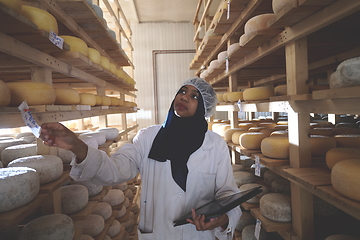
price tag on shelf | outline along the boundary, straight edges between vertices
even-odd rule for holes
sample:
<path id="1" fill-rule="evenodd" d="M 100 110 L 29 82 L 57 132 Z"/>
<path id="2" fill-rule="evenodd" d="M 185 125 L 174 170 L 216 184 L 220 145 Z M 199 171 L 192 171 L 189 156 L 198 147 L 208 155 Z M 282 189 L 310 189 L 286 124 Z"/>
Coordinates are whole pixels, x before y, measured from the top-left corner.
<path id="1" fill-rule="evenodd" d="M 261 221 L 258 219 L 257 218 L 256 222 L 254 235 L 257 240 L 261 239 L 260 238 L 261 225 Z"/>
<path id="2" fill-rule="evenodd" d="M 239 110 L 239 112 L 242 112 L 242 104 L 240 98 L 237 103 Z"/>
<path id="3" fill-rule="evenodd" d="M 260 157 L 256 155 L 255 156 L 255 175 L 259 177 L 261 176 L 260 165 L 261 165 L 260 162 Z"/>
<path id="4" fill-rule="evenodd" d="M 49 39 L 53 44 L 61 49 L 63 49 L 63 46 L 64 42 L 63 38 L 59 37 L 56 33 L 51 30 L 50 29 Z"/>
<path id="5" fill-rule="evenodd" d="M 226 62 L 226 71 L 225 69 L 226 73 L 227 73 L 229 69 L 229 61 L 228 57 L 225 58 Z"/>
<path id="6" fill-rule="evenodd" d="M 230 0 L 228 0 L 227 3 L 227 21 L 230 17 Z"/>
<path id="7" fill-rule="evenodd" d="M 20 111 L 25 124 L 28 126 L 36 137 L 39 138 L 40 134 L 40 130 L 41 128 L 36 122 L 31 113 L 26 101 L 23 101 L 18 107 Z"/>

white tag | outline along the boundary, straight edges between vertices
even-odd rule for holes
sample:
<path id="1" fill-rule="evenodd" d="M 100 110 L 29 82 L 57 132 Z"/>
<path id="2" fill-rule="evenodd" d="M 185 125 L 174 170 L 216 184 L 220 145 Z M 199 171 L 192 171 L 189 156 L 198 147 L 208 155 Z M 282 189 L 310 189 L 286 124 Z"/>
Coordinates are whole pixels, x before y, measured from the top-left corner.
<path id="1" fill-rule="evenodd" d="M 255 155 L 255 175 L 259 177 L 261 176 L 260 166 L 261 164 L 260 165 L 260 160 L 259 156 Z"/>
<path id="2" fill-rule="evenodd" d="M 41 127 L 37 124 L 31 113 L 26 101 L 23 101 L 18 107 L 20 111 L 25 124 L 28 126 L 36 137 L 39 138 L 40 134 Z"/>
<path id="3" fill-rule="evenodd" d="M 227 21 L 230 17 L 230 0 L 228 0 L 227 3 Z"/>
<path id="4" fill-rule="evenodd" d="M 237 103 L 239 110 L 239 112 L 242 112 L 242 104 L 240 98 Z"/>
<path id="5" fill-rule="evenodd" d="M 63 49 L 63 46 L 64 42 L 63 38 L 59 37 L 56 33 L 51 30 L 50 29 L 49 39 L 52 43 L 61 49 Z"/>
<path id="6" fill-rule="evenodd" d="M 224 58 L 226 59 L 226 71 L 225 69 L 226 73 L 227 73 L 229 69 L 229 61 L 228 57 Z"/>
<path id="7" fill-rule="evenodd" d="M 261 224 L 261 222 L 258 218 L 256 221 L 255 231 L 254 235 L 257 240 L 259 240 L 260 236 Z"/>

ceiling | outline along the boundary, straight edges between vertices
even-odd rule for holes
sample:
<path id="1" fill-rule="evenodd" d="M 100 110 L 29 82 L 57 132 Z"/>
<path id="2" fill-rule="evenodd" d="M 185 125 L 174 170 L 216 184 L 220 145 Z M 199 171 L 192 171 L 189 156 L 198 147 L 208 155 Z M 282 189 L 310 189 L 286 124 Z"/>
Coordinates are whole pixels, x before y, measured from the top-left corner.
<path id="1" fill-rule="evenodd" d="M 193 21 L 199 0 L 119 0 L 120 5 L 126 17 L 129 22 L 143 23 L 150 22 L 193 22 Z M 220 0 L 212 0 L 211 8 L 210 9 L 210 13 L 214 13 L 218 7 Z"/>

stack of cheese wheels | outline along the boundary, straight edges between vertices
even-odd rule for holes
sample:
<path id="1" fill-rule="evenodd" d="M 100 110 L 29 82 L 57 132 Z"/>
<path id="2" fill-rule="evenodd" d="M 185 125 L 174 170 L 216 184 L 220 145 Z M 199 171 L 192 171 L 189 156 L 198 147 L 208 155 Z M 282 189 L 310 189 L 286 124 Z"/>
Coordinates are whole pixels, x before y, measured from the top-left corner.
<path id="1" fill-rule="evenodd" d="M 220 93 L 216 94 L 218 102 L 223 102 L 224 101 L 223 96 L 223 94 L 218 94 Z"/>
<path id="2" fill-rule="evenodd" d="M 278 85 L 280 86 L 276 86 L 274 89 L 274 92 L 275 96 L 280 96 L 287 95 L 287 85 Z"/>
<path id="3" fill-rule="evenodd" d="M 334 138 L 335 138 L 337 147 L 354 148 L 359 148 L 360 146 L 360 135 L 335 135 Z"/>
<path id="4" fill-rule="evenodd" d="M 103 201 L 109 203 L 112 207 L 117 206 L 123 202 L 125 198 L 124 192 L 118 189 L 112 189 L 104 196 Z"/>
<path id="5" fill-rule="evenodd" d="M 41 82 L 10 82 L 6 84 L 9 88 L 11 93 L 11 97 L 10 106 L 19 106 L 26 99 L 28 106 L 35 105 L 52 105 L 55 101 L 56 96 L 54 88 L 50 84 Z"/>
<path id="6" fill-rule="evenodd" d="M 284 178 L 277 178 L 279 179 L 274 179 L 271 183 L 271 191 L 277 193 L 281 193 L 289 195 L 291 194 L 291 186 L 290 181 Z"/>
<path id="7" fill-rule="evenodd" d="M 217 59 L 216 60 L 212 60 L 209 64 L 208 70 L 210 74 L 212 72 L 219 66 L 219 63 Z"/>
<path id="8" fill-rule="evenodd" d="M 360 173 L 359 175 L 360 169 L 360 159 L 346 159 L 335 164 L 332 169 L 331 174 L 331 182 L 334 189 L 342 195 L 351 199 L 358 201 L 360 201 Z"/>
<path id="9" fill-rule="evenodd" d="M 337 235 L 332 235 L 327 237 L 325 240 L 360 240 L 360 238 L 355 237 L 353 236 L 341 234 L 335 234 Z"/>
<path id="10" fill-rule="evenodd" d="M 244 28 L 244 33 L 240 38 L 239 42 L 240 46 L 244 46 L 249 38 L 251 36 L 259 31 L 266 30 L 264 29 L 268 29 L 268 25 L 267 25 L 269 20 L 274 18 L 275 14 L 271 13 L 266 13 L 268 14 L 262 14 L 255 16 L 251 18 L 245 23 Z"/>
<path id="11" fill-rule="evenodd" d="M 77 228 L 82 229 L 82 233 L 89 236 L 94 237 L 101 233 L 103 230 L 105 226 L 105 222 L 103 217 L 99 215 L 95 214 L 90 214 L 85 220 L 75 221 L 75 228 Z"/>
<path id="12" fill-rule="evenodd" d="M 80 211 L 85 208 L 88 203 L 88 199 L 89 199 L 88 195 L 88 190 L 85 186 L 81 185 L 68 185 L 60 187 L 62 213 L 67 214 L 72 214 L 77 212 Z"/>
<path id="13" fill-rule="evenodd" d="M 227 56 L 231 57 L 231 55 L 233 55 L 240 47 L 240 46 L 239 42 L 238 42 L 231 44 L 227 49 Z"/>
<path id="14" fill-rule="evenodd" d="M 101 55 L 99 51 L 93 48 L 88 48 L 88 57 L 92 62 L 100 65 L 101 63 Z"/>
<path id="15" fill-rule="evenodd" d="M 272 221 L 281 222 L 290 222 L 291 220 L 291 199 L 289 195 L 287 195 L 279 193 L 268 193 L 263 196 L 260 200 L 259 209 L 260 207 L 260 212 L 263 216 Z"/>
<path id="16" fill-rule="evenodd" d="M 89 181 L 72 181 L 72 184 L 76 184 L 85 186 L 88 190 L 88 197 L 92 197 L 98 194 L 102 191 L 103 187 L 104 186 L 98 185 L 96 185 Z"/>
<path id="17" fill-rule="evenodd" d="M 257 223 L 255 219 L 249 212 L 243 211 L 241 215 L 240 219 L 237 224 L 235 228 L 235 229 L 240 232 L 248 225 Z"/>
<path id="18" fill-rule="evenodd" d="M 58 34 L 58 26 L 55 17 L 48 12 L 44 10 L 34 7 L 23 5 L 20 13 L 32 22 L 37 25 L 38 29 L 43 30 L 44 30 L 50 33 L 52 31 L 57 34 Z"/>
<path id="19" fill-rule="evenodd" d="M 105 221 L 111 217 L 112 215 L 112 208 L 110 204 L 106 202 L 98 202 L 98 203 L 92 212 L 92 214 L 97 214 L 103 217 Z"/>
<path id="20" fill-rule="evenodd" d="M 244 100 L 247 101 L 266 100 L 270 99 L 270 97 L 274 96 L 274 88 L 272 87 L 256 87 L 252 88 L 249 88 L 244 90 L 243 95 Z"/>
<path id="21" fill-rule="evenodd" d="M 230 102 L 236 102 L 240 100 L 241 101 L 245 100 L 243 98 L 243 92 L 241 91 L 237 91 L 239 92 L 229 92 L 227 95 L 227 100 Z"/>
<path id="22" fill-rule="evenodd" d="M 238 188 L 242 191 L 246 191 L 256 187 L 261 187 L 262 191 L 262 192 L 257 195 L 256 196 L 249 199 L 245 202 L 252 203 L 258 203 L 260 202 L 260 198 L 264 195 L 270 192 L 270 189 L 264 185 L 263 184 L 253 183 L 247 183 L 242 185 Z"/>
<path id="23" fill-rule="evenodd" d="M 21 229 L 18 240 L 47 240 L 51 239 L 54 240 L 58 240 L 73 239 L 75 231 L 73 220 L 68 216 L 64 214 L 50 214 L 35 219 L 31 221 Z"/>
<path id="24" fill-rule="evenodd" d="M 255 178 L 254 175 L 249 172 L 243 171 L 238 171 L 233 173 L 237 186 L 239 187 L 244 184 L 248 183 L 252 183 L 255 182 Z"/>
<path id="25" fill-rule="evenodd" d="M 254 234 L 255 233 L 255 229 L 256 225 L 255 224 L 251 224 L 244 227 L 241 233 L 241 239 L 244 240 L 256 240 L 256 238 Z M 270 237 L 270 233 L 266 232 L 263 228 L 260 228 L 259 236 L 259 240 L 266 240 L 271 239 Z"/>
<path id="26" fill-rule="evenodd" d="M 2 151 L 8 147 L 22 144 L 26 144 L 27 142 L 21 139 L 15 139 L 11 138 L 13 139 L 4 140 L 0 141 L 0 158 L 1 156 Z M 0 159 L 1 161 L 1 157 Z"/>
<path id="27" fill-rule="evenodd" d="M 96 98 L 94 94 L 90 93 L 81 93 L 79 94 L 80 96 L 80 100 L 79 104 L 82 105 L 86 105 L 95 106 L 96 104 Z"/>
<path id="28" fill-rule="evenodd" d="M 110 97 L 106 96 L 102 96 L 102 106 L 110 106 L 111 105 L 111 101 Z"/>
<path id="29" fill-rule="evenodd" d="M 56 88 L 55 91 L 56 96 L 54 104 L 61 105 L 75 105 L 80 103 L 80 96 L 78 92 L 76 90 L 68 88 Z"/>
<path id="30" fill-rule="evenodd" d="M 357 58 L 353 58 L 346 60 L 339 64 L 335 72 L 331 74 L 329 82 L 330 84 L 330 89 L 339 88 L 354 86 L 359 86 L 360 84 L 360 70 L 359 66 L 360 62 L 360 57 L 355 57 Z"/>
<path id="31" fill-rule="evenodd" d="M 0 107 L 4 107 L 8 105 L 10 105 L 9 104 L 11 100 L 10 96 L 11 98 L 10 90 L 6 83 L 1 80 L 0 81 Z"/>
<path id="32" fill-rule="evenodd" d="M 261 151 L 264 156 L 277 159 L 285 159 L 289 158 L 289 141 L 287 137 L 277 137 L 273 136 L 275 137 L 267 137 L 262 140 L 261 145 Z"/>
<path id="33" fill-rule="evenodd" d="M 94 105 L 98 106 L 101 106 L 102 104 L 102 96 L 98 95 L 95 95 L 96 100 L 96 104 Z"/>
<path id="34" fill-rule="evenodd" d="M 37 144 L 21 144 L 19 145 L 11 146 L 4 149 L 1 153 L 1 162 L 2 162 L 4 166 L 6 166 L 12 161 L 18 158 L 19 158 L 36 155 L 37 153 Z"/>
<path id="35" fill-rule="evenodd" d="M 228 56 L 228 52 L 227 51 L 223 51 L 221 52 L 217 55 L 217 59 L 220 65 L 221 64 L 225 62 L 225 61 Z"/>
<path id="36" fill-rule="evenodd" d="M 89 50 L 87 44 L 81 39 L 77 37 L 64 35 L 59 36 L 64 39 L 64 43 L 65 41 L 70 47 L 70 51 L 73 52 L 78 52 L 82 54 L 87 57 L 88 57 L 89 53 Z"/>
<path id="37" fill-rule="evenodd" d="M 114 220 L 110 226 L 107 232 L 107 234 L 109 237 L 110 240 L 111 238 L 116 236 L 121 230 L 121 225 L 119 221 L 115 220 Z"/>
<path id="38" fill-rule="evenodd" d="M 107 57 L 103 56 L 101 56 L 101 62 L 100 64 L 104 69 L 109 70 L 110 70 L 110 61 Z"/>
<path id="39" fill-rule="evenodd" d="M 22 206 L 33 200 L 39 192 L 40 186 L 39 174 L 34 169 L 25 167 L 9 167 L 7 168 L 0 168 L 0 212 L 8 211 Z"/>
<path id="40" fill-rule="evenodd" d="M 20 139 L 26 141 L 28 143 L 33 143 L 37 140 L 36 139 L 35 135 L 31 132 L 22 132 L 24 133 L 19 133 L 16 135 L 16 139 Z"/>
<path id="41" fill-rule="evenodd" d="M 261 148 L 261 144 L 262 140 L 267 136 L 263 133 L 259 132 L 248 132 L 240 135 L 239 139 L 239 143 L 241 147 L 252 150 L 256 150 Z"/>
<path id="42" fill-rule="evenodd" d="M 270 170 L 269 170 L 264 173 L 264 181 L 267 185 L 271 186 L 273 181 L 277 179 L 283 179 L 283 177 L 282 177 L 276 173 Z"/>
<path id="43" fill-rule="evenodd" d="M 248 131 L 243 128 L 239 128 L 238 130 L 234 131 L 232 135 L 231 140 L 234 144 L 238 145 L 240 144 L 240 140 L 239 142 L 241 134 L 248 133 L 246 132 Z"/>
<path id="44" fill-rule="evenodd" d="M 95 138 L 98 144 L 98 146 L 99 146 L 105 143 L 106 141 L 106 134 L 103 132 L 85 132 L 87 133 L 83 133 L 79 135 L 79 137 L 83 137 L 87 136 Z"/>
<path id="45" fill-rule="evenodd" d="M 20 158 L 14 160 L 7 165 L 10 167 L 29 167 L 34 169 L 39 173 L 40 183 L 42 185 L 53 181 L 57 179 L 62 175 L 63 171 L 63 163 L 61 159 L 57 156 L 49 155 L 33 155 L 35 156 L 31 156 Z"/>
<path id="46" fill-rule="evenodd" d="M 312 128 L 314 129 L 310 129 L 309 132 L 310 135 L 314 135 L 329 136 L 329 137 L 333 136 L 333 134 L 332 129 L 334 128 Z"/>
<path id="47" fill-rule="evenodd" d="M 237 131 L 242 131 L 242 129 L 240 128 L 230 128 L 226 130 L 224 134 L 224 140 L 230 142 L 232 141 L 232 137 L 233 133 L 235 133 Z"/>
<path id="48" fill-rule="evenodd" d="M 317 157 L 325 156 L 328 151 L 333 148 L 336 148 L 336 142 L 334 138 L 326 136 L 316 135 L 311 135 L 310 137 L 311 155 Z"/>
<path id="49" fill-rule="evenodd" d="M 116 128 L 110 127 L 106 127 L 108 128 L 100 128 L 96 131 L 105 133 L 106 137 L 106 140 L 112 140 L 118 137 L 119 134 L 119 130 Z"/>
<path id="50" fill-rule="evenodd" d="M 332 169 L 335 164 L 343 160 L 348 159 L 360 159 L 360 149 L 358 148 L 331 148 L 326 154 L 326 163 L 329 168 Z"/>
<path id="51" fill-rule="evenodd" d="M 22 1 L 20 0 L 0 0 L 0 3 L 2 3 L 6 6 L 10 8 L 19 13 L 21 13 L 22 7 Z"/>

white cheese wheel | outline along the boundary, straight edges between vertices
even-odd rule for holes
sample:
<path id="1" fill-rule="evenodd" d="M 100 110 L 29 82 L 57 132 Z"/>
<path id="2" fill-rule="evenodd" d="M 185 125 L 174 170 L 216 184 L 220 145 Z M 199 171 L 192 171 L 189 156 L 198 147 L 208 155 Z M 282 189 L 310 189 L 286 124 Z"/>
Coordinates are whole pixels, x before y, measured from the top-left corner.
<path id="1" fill-rule="evenodd" d="M 326 154 L 326 163 L 329 168 L 332 169 L 335 164 L 343 160 L 350 159 L 360 159 L 360 149 L 356 148 L 331 148 Z"/>
<path id="2" fill-rule="evenodd" d="M 291 186 L 290 181 L 284 178 L 279 178 L 271 181 L 271 191 L 275 193 L 281 193 L 289 195 L 291 194 Z"/>
<path id="3" fill-rule="evenodd" d="M 257 239 L 254 234 L 255 234 L 255 224 L 251 224 L 244 227 L 241 233 L 241 240 L 257 240 Z M 260 228 L 259 239 L 260 240 L 271 240 L 270 233 L 268 233 L 262 228 Z"/>
<path id="4" fill-rule="evenodd" d="M 58 148 L 58 154 L 59 158 L 64 162 L 62 163 L 70 163 L 75 156 L 76 155 L 69 150 L 63 149 L 62 148 Z"/>
<path id="5" fill-rule="evenodd" d="M 331 89 L 338 88 L 348 87 L 353 86 L 359 86 L 360 84 L 360 57 L 355 57 L 357 58 L 352 58 L 344 61 L 339 64 L 335 72 L 331 74 L 329 82 L 330 86 Z"/>
<path id="6" fill-rule="evenodd" d="M 80 103 L 80 97 L 79 92 L 74 89 L 66 88 L 56 88 L 55 90 L 56 98 L 54 104 L 61 105 L 75 105 Z"/>
<path id="7" fill-rule="evenodd" d="M 260 212 L 263 216 L 272 221 L 281 222 L 290 222 L 291 220 L 291 200 L 290 196 L 284 194 L 278 193 L 268 193 L 263 196 L 260 200 L 259 209 L 260 207 Z"/>
<path id="8" fill-rule="evenodd" d="M 243 97 L 245 101 L 263 100 L 267 100 L 271 98 L 270 97 L 274 96 L 274 88 L 272 87 L 252 87 L 254 88 L 249 88 L 245 89 L 243 93 Z"/>
<path id="9" fill-rule="evenodd" d="M 217 56 L 217 60 L 219 64 L 220 62 L 220 64 L 224 62 L 225 62 L 225 61 L 228 56 L 228 55 L 227 51 L 224 51 L 220 52 Z"/>
<path id="10" fill-rule="evenodd" d="M 256 180 L 255 179 L 254 175 L 249 172 L 243 171 L 239 171 L 237 172 L 233 172 L 234 177 L 237 185 L 239 187 L 244 184 L 248 183 L 252 183 Z"/>
<path id="11" fill-rule="evenodd" d="M 292 1 L 290 0 L 272 0 L 272 8 L 274 13 L 277 14 L 290 2 Z"/>
<path id="12" fill-rule="evenodd" d="M 90 214 L 87 219 L 78 221 L 75 222 L 75 228 L 79 228 L 82 229 L 82 233 L 89 236 L 94 237 L 96 236 L 104 230 L 105 224 L 103 217 L 99 215 L 95 214 Z"/>
<path id="13" fill-rule="evenodd" d="M 19 236 L 19 240 L 50 240 L 48 239 L 55 240 L 69 240 L 73 239 L 74 233 L 75 233 L 74 224 L 71 218 L 64 214 L 50 214 L 35 219 L 30 222 L 24 226 L 20 232 Z"/>
<path id="14" fill-rule="evenodd" d="M 52 31 L 58 34 L 58 26 L 55 17 L 48 12 L 39 8 L 23 5 L 21 10 L 21 14 L 35 24 L 36 24 L 39 30 L 44 30 L 48 32 L 49 33 Z"/>
<path id="15" fill-rule="evenodd" d="M 238 164 L 232 164 L 231 167 L 232 165 L 233 172 L 241 171 L 245 171 L 247 169 L 243 166 Z"/>
<path id="16" fill-rule="evenodd" d="M 0 212 L 8 211 L 22 206 L 33 200 L 39 192 L 40 186 L 39 174 L 34 169 L 25 167 L 9 167 L 7 168 L 0 168 Z"/>
<path id="17" fill-rule="evenodd" d="M 84 133 L 79 135 L 79 139 L 80 137 L 89 136 L 95 138 L 97 141 L 98 145 L 101 145 L 105 143 L 106 141 L 106 134 L 102 132 L 87 132 L 89 133 Z"/>
<path id="18" fill-rule="evenodd" d="M 287 137 L 277 137 L 273 136 L 275 137 L 267 137 L 262 140 L 261 145 L 261 151 L 263 155 L 270 158 L 281 159 L 285 159 L 289 158 L 289 141 Z"/>
<path id="19" fill-rule="evenodd" d="M 92 214 L 97 214 L 103 217 L 105 221 L 111 217 L 112 213 L 112 208 L 110 204 L 106 202 L 98 202 L 95 208 L 92 212 Z"/>
<path id="20" fill-rule="evenodd" d="M 124 192 L 125 197 L 129 198 L 129 200 L 132 200 L 134 196 L 134 192 L 130 189 L 128 189 L 125 191 Z"/>
<path id="21" fill-rule="evenodd" d="M 112 189 L 104 196 L 103 201 L 108 203 L 112 206 L 116 206 L 120 204 L 124 201 L 124 192 L 118 189 Z"/>
<path id="22" fill-rule="evenodd" d="M 334 137 L 336 141 L 336 145 L 337 147 L 352 148 L 360 148 L 360 135 L 335 135 Z"/>
<path id="23" fill-rule="evenodd" d="M 237 224 L 235 229 L 240 232 L 248 225 L 257 223 L 255 219 L 249 212 L 243 211 L 241 215 L 240 219 Z"/>
<path id="24" fill-rule="evenodd" d="M 37 153 L 37 144 L 21 144 L 19 145 L 11 146 L 4 149 L 1 153 L 1 162 L 2 162 L 4 166 L 6 166 L 12 161 L 19 158 L 36 155 Z"/>
<path id="25" fill-rule="evenodd" d="M 239 142 L 240 146 L 247 149 L 256 150 L 261 148 L 261 144 L 262 140 L 267 136 L 263 133 L 259 132 L 248 132 L 240 135 L 239 140 Z"/>
<path id="26" fill-rule="evenodd" d="M 314 195 L 313 199 L 313 203 L 314 215 L 317 216 L 333 216 L 339 213 L 340 211 L 339 209 L 325 201 Z"/>
<path id="27" fill-rule="evenodd" d="M 107 57 L 103 56 L 101 56 L 101 61 L 100 65 L 105 69 L 109 70 L 110 72 L 110 61 Z"/>
<path id="28" fill-rule="evenodd" d="M 311 135 L 310 137 L 311 155 L 314 156 L 325 156 L 327 152 L 328 151 L 333 148 L 336 148 L 336 142 L 334 138 L 326 136 L 315 135 Z"/>
<path id="29" fill-rule="evenodd" d="M 127 190 L 128 186 L 127 182 L 123 182 L 125 183 L 116 184 L 118 185 L 113 186 L 113 188 L 117 189 L 121 189 L 119 190 L 123 191 Z"/>
<path id="30" fill-rule="evenodd" d="M 91 5 L 96 14 L 99 18 L 103 18 L 103 13 L 102 8 L 95 4 L 93 4 Z"/>
<path id="31" fill-rule="evenodd" d="M 88 57 L 92 62 L 100 65 L 101 63 L 101 55 L 99 51 L 93 48 L 88 48 Z"/>
<path id="32" fill-rule="evenodd" d="M 89 53 L 88 52 L 88 47 L 86 43 L 86 42 L 81 39 L 77 37 L 64 35 L 60 35 L 60 37 L 64 39 L 64 42 L 68 44 L 70 47 L 70 51 L 73 52 L 78 52 L 82 54 L 87 57 L 88 57 Z"/>
<path id="33" fill-rule="evenodd" d="M 246 34 L 250 34 L 254 32 L 266 29 L 268 29 L 268 21 L 274 18 L 275 16 L 276 15 L 272 13 L 268 13 L 266 14 L 262 14 L 255 16 L 251 18 L 245 23 L 244 28 L 244 33 Z"/>
<path id="34" fill-rule="evenodd" d="M 230 128 L 226 130 L 224 134 L 224 139 L 227 141 L 232 141 L 232 137 L 233 133 L 237 131 L 241 131 L 241 129 L 239 128 Z"/>
<path id="35" fill-rule="evenodd" d="M 274 89 L 274 92 L 275 96 L 280 96 L 287 95 L 287 85 L 278 85 L 280 86 L 276 86 Z"/>
<path id="36" fill-rule="evenodd" d="M 0 107 L 4 107 L 8 105 L 10 105 L 9 104 L 11 100 L 11 95 L 10 90 L 6 83 L 1 80 L 0 81 Z M 21 7 L 21 3 L 20 1 L 20 5 Z M 1 0 L 0 1 L 1 3 Z"/>
<path id="37" fill-rule="evenodd" d="M 96 131 L 105 133 L 106 137 L 106 140 L 112 140 L 118 137 L 119 133 L 119 130 L 116 128 L 110 127 L 106 127 L 108 128 L 101 128 Z"/>
<path id="38" fill-rule="evenodd" d="M 125 205 L 125 203 L 117 213 L 115 219 L 118 219 L 124 216 L 125 215 L 127 210 Z M 127 198 L 126 199 L 129 201 Z"/>
<path id="39" fill-rule="evenodd" d="M 212 60 L 209 64 L 208 71 L 210 71 L 210 72 L 217 68 L 219 65 L 219 63 L 217 59 L 216 60 Z"/>
<path id="40" fill-rule="evenodd" d="M 239 187 L 240 191 L 244 191 L 249 190 L 253 188 L 261 186 L 262 192 L 257 195 L 256 196 L 249 199 L 245 202 L 252 203 L 258 203 L 260 202 L 260 198 L 264 195 L 270 192 L 270 189 L 264 185 L 256 183 L 248 183 L 244 184 Z"/>
<path id="41" fill-rule="evenodd" d="M 85 208 L 88 203 L 88 190 L 85 186 L 81 185 L 68 185 L 60 187 L 61 197 L 61 199 L 62 213 L 67 214 L 72 214 L 77 212 L 80 211 Z"/>
<path id="42" fill-rule="evenodd" d="M 206 78 L 209 74 L 208 70 L 207 69 L 203 70 L 200 74 L 200 78 Z"/>
<path id="43" fill-rule="evenodd" d="M 241 91 L 237 91 L 239 92 L 229 92 L 227 96 L 228 101 L 233 102 L 241 101 L 245 100 L 243 98 L 243 92 Z"/>
<path id="44" fill-rule="evenodd" d="M 112 224 L 110 226 L 108 230 L 107 235 L 109 235 L 109 237 L 113 237 L 117 235 L 120 231 L 121 229 L 121 225 L 119 221 L 115 220 L 114 220 Z"/>
<path id="45" fill-rule="evenodd" d="M 129 197 L 128 199 L 125 195 L 125 197 L 124 204 L 126 208 L 129 207 L 130 203 Z"/>
<path id="46" fill-rule="evenodd" d="M 22 7 L 22 1 L 20 0 L 0 0 L 0 3 L 2 3 L 6 6 L 10 8 L 19 13 L 21 13 Z"/>
<path id="47" fill-rule="evenodd" d="M 26 99 L 28 106 L 35 105 L 52 105 L 55 101 L 55 97 L 56 99 L 54 88 L 49 84 L 41 82 L 10 82 L 6 84 L 9 88 L 11 93 L 11 101 L 9 106 L 19 106 Z"/>
<path id="48" fill-rule="evenodd" d="M 80 235 L 82 236 L 78 239 L 81 240 L 94 240 L 94 238 L 88 235 Z"/>
<path id="49" fill-rule="evenodd" d="M 325 240 L 360 240 L 360 238 L 355 237 L 347 235 L 341 234 L 335 234 L 337 235 L 332 235 L 327 237 Z"/>
<path id="50" fill-rule="evenodd" d="M 49 155 L 36 155 L 32 156 L 24 157 L 14 160 L 7 165 L 10 167 L 29 167 L 34 169 L 39 173 L 40 183 L 42 185 L 53 181 L 57 179 L 62 175 L 63 171 L 63 163 L 61 159 L 57 156 Z"/>
<path id="51" fill-rule="evenodd" d="M 0 141 L 0 153 L 5 149 L 8 147 L 22 144 L 26 144 L 27 142 L 21 139 L 15 139 L 11 138 L 13 139 L 5 140 Z M 1 157 L 1 153 L 0 156 Z M 1 158 L 0 159 L 1 161 Z"/>
<path id="52" fill-rule="evenodd" d="M 72 184 L 77 184 L 85 186 L 88 190 L 88 196 L 90 197 L 94 196 L 98 194 L 103 190 L 103 186 L 99 185 L 96 185 L 89 181 L 72 181 Z"/>
<path id="53" fill-rule="evenodd" d="M 271 171 L 266 171 L 264 174 L 264 181 L 267 185 L 271 186 L 273 181 L 277 179 L 283 179 L 283 177 L 282 177 L 276 173 L 270 170 Z"/>
<path id="54" fill-rule="evenodd" d="M 351 199 L 358 201 L 360 201 L 360 159 L 346 159 L 335 164 L 332 169 L 331 174 L 331 182 L 334 189 L 342 195 Z"/>
<path id="55" fill-rule="evenodd" d="M 239 42 L 235 43 L 234 43 L 230 45 L 227 49 L 227 54 L 230 58 L 232 54 L 237 51 L 240 47 L 240 46 Z"/>
<path id="56" fill-rule="evenodd" d="M 80 100 L 79 104 L 82 105 L 86 105 L 95 106 L 96 104 L 96 98 L 94 94 L 88 93 L 80 93 L 79 96 L 80 96 Z"/>
<path id="57" fill-rule="evenodd" d="M 22 132 L 24 133 L 19 133 L 16 135 L 16 139 L 21 139 L 27 142 L 28 143 L 33 143 L 37 140 L 36 139 L 35 135 L 31 132 Z"/>

